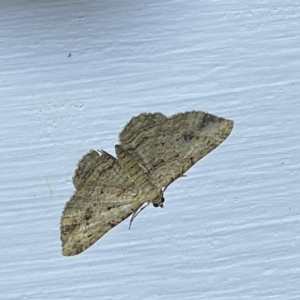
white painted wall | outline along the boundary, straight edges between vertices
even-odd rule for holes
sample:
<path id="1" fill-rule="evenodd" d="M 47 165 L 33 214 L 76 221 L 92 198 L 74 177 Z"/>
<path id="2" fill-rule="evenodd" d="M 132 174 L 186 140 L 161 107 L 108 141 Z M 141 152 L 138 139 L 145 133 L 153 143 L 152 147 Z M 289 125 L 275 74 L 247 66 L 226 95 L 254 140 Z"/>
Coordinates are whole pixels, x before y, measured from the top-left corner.
<path id="1" fill-rule="evenodd" d="M 15 0 L 0 2 L 0 205 L 0 299 L 133 299 L 205 299 L 248 300 L 259 299 L 286 300 L 299 299 L 300 265 L 300 203 L 299 199 L 300 161 L 300 5 L 297 1 L 179 0 L 130 0 L 76 1 Z M 91 248 L 76 257 L 63 257 L 60 250 L 59 223 L 62 210 L 73 191 L 71 180 L 78 159 L 90 149 L 104 149 L 113 154 L 120 130 L 132 116 L 142 112 L 160 111 L 168 115 L 191 109 L 206 111 L 235 120 L 235 127 L 229 139 L 187 172 L 188 177 L 179 179 L 165 192 L 166 204 L 164 209 L 148 208 L 140 214 L 128 232 L 128 220 L 113 229 Z"/>

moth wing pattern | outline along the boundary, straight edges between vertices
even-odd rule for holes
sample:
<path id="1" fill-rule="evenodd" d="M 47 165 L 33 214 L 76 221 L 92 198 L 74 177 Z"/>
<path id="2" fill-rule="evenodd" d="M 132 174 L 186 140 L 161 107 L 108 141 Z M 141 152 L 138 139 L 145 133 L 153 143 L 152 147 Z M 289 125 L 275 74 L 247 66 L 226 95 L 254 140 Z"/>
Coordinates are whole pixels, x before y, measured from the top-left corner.
<path id="1" fill-rule="evenodd" d="M 130 152 L 135 154 L 136 158 L 145 169 L 149 172 L 153 168 L 153 164 L 155 160 L 155 150 L 157 146 L 159 131 L 161 127 L 168 119 L 166 116 L 159 112 L 157 113 L 143 113 L 137 116 L 132 118 L 127 124 L 119 135 L 120 144 Z"/>
<path id="2" fill-rule="evenodd" d="M 60 227 L 61 233 L 62 249 L 63 255 L 69 256 L 78 254 L 92 245 L 109 230 L 128 217 L 142 205 L 143 201 L 140 197 L 138 191 L 133 183 L 119 165 L 116 159 L 104 151 L 99 152 L 93 150 L 82 157 L 78 164 L 73 180 L 74 185 L 77 189 L 65 206 L 61 219 Z"/>
<path id="3" fill-rule="evenodd" d="M 106 186 L 111 186 L 116 187 L 125 188 L 130 190 L 135 188 L 134 184 L 132 181 L 120 166 L 117 161 L 117 159 L 108 153 L 102 150 L 99 151 L 91 150 L 80 159 L 77 165 L 73 178 L 73 183 L 76 189 L 79 190 L 83 187 Z"/>
<path id="4" fill-rule="evenodd" d="M 229 135 L 233 127 L 233 121 L 219 117 L 200 111 L 190 111 L 176 114 L 168 118 L 160 113 L 145 113 L 133 118 L 124 128 L 119 137 L 120 141 L 124 148 L 134 152 L 143 162 L 146 168 L 149 173 L 161 188 L 166 187 L 175 180 L 184 174 L 193 165 L 223 142 Z"/>
<path id="5" fill-rule="evenodd" d="M 76 191 L 66 205 L 61 220 L 61 233 L 62 249 L 63 255 L 69 256 L 78 254 L 85 250 L 96 242 L 100 238 L 112 228 L 127 218 L 143 204 L 138 201 L 132 201 L 135 199 L 135 195 L 131 192 L 127 190 L 121 190 L 117 188 L 100 188 L 98 189 L 83 189 L 79 191 Z"/>

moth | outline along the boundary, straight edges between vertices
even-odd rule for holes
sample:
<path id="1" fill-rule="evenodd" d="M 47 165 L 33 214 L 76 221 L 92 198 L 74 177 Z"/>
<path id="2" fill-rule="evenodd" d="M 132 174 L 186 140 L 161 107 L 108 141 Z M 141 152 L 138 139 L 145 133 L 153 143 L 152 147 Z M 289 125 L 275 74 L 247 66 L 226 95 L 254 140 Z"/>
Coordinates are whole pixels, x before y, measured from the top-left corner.
<path id="1" fill-rule="evenodd" d="M 75 189 L 74 193 L 66 204 L 62 214 L 60 226 L 62 247 L 62 254 L 66 256 L 76 255 L 87 249 L 112 228 L 127 218 L 132 214 L 132 219 L 151 202 L 154 207 L 163 207 L 165 190 L 173 181 L 182 176 L 192 166 L 224 141 L 232 131 L 234 121 L 200 111 L 188 111 L 167 117 L 161 113 L 143 113 L 132 118 L 119 135 L 119 143 L 115 146 L 116 158 L 103 150 L 91 150 L 80 159 L 73 177 L 73 182 Z"/>

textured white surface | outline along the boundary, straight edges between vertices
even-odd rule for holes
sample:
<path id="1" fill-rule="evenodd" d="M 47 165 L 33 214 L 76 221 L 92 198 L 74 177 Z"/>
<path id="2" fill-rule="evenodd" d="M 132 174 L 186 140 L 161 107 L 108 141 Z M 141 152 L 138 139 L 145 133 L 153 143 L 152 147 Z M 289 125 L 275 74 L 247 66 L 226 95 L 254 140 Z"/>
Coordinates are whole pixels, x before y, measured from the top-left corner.
<path id="1" fill-rule="evenodd" d="M 300 5 L 295 1 L 181 1 L 144 0 L 108 1 L 16 1 L 1 1 L 0 38 L 0 90 L 1 96 L 0 129 L 0 199 L 1 203 L 0 218 L 0 299 L 252 299 L 299 299 L 300 259 L 300 204 L 299 200 L 300 158 L 300 100 Z M 203 110 L 235 120 L 235 126 L 231 135 L 223 144 L 197 164 L 187 173 L 188 177 L 177 180 L 165 193 L 166 204 L 164 209 L 148 208 L 139 215 L 130 232 L 126 221 L 112 230 L 97 243 L 81 255 L 69 258 L 60 255 L 59 220 L 64 205 L 73 191 L 71 180 L 78 159 L 91 148 L 105 150 L 113 154 L 118 133 L 131 117 L 141 112 L 158 111 L 168 114 L 192 109 Z"/>

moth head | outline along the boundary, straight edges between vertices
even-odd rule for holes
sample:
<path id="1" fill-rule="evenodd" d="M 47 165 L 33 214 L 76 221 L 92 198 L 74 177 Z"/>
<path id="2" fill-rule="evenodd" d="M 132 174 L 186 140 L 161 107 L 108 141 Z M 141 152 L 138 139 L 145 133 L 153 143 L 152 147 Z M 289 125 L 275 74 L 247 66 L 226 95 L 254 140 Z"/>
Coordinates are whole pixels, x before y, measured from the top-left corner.
<path id="1" fill-rule="evenodd" d="M 153 206 L 155 207 L 159 207 L 163 208 L 165 206 L 163 204 L 165 200 L 163 196 L 164 195 L 162 195 L 159 202 L 153 202 Z"/>

